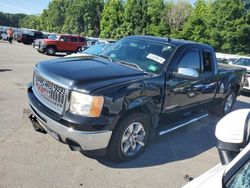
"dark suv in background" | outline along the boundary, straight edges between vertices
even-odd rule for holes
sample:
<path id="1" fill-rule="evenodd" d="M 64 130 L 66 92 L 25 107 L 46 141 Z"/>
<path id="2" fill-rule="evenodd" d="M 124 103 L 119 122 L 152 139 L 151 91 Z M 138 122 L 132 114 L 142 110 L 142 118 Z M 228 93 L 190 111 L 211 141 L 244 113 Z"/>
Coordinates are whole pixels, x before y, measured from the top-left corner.
<path id="1" fill-rule="evenodd" d="M 30 31 L 27 33 L 22 33 L 17 40 L 17 42 L 25 44 L 32 44 L 35 39 L 43 39 L 48 38 L 47 35 L 46 35 L 39 31 Z"/>

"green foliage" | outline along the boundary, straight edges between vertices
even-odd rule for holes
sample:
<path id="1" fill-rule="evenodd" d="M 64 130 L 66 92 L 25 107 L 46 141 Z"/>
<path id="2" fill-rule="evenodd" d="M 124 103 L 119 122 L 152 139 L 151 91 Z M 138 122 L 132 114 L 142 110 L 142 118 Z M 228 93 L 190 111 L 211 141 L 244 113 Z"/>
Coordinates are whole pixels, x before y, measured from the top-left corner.
<path id="1" fill-rule="evenodd" d="M 20 26 L 19 24 L 20 20 L 27 16 L 28 15 L 22 14 L 13 14 L 0 12 L 0 25 L 7 26 L 15 27 L 19 27 Z"/>
<path id="2" fill-rule="evenodd" d="M 197 0 L 189 18 L 185 23 L 183 27 L 183 29 L 180 33 L 180 38 L 186 39 L 198 42 L 204 43 L 208 43 L 209 41 L 208 21 L 211 16 L 211 2 L 207 2 L 206 0 Z"/>
<path id="3" fill-rule="evenodd" d="M 212 8 L 208 29 L 210 33 L 210 43 L 218 50 L 223 52 L 234 53 L 250 53 L 250 34 L 249 29 L 250 25 L 247 22 L 247 15 L 247 11 L 244 7 L 244 4 L 242 0 L 225 0 L 221 1 L 217 0 L 212 4 Z"/>
<path id="4" fill-rule="evenodd" d="M 40 29 L 40 21 L 38 16 L 30 15 L 32 16 L 27 16 L 22 19 L 21 19 L 19 23 L 20 27 L 29 28 Z"/>
<path id="5" fill-rule="evenodd" d="M 5 14 L 0 12 L 0 25 L 13 26 L 18 26 L 52 32 L 61 33 L 72 33 L 98 37 L 118 39 L 128 35 L 146 35 L 165 36 L 190 40 L 198 42 L 207 43 L 213 45 L 217 51 L 229 53 L 235 53 L 250 54 L 250 0 L 196 0 L 195 4 L 191 5 L 188 0 L 93 0 L 52 0 L 49 4 L 48 8 L 44 10 L 40 16 L 36 16 L 20 14 Z"/>
<path id="6" fill-rule="evenodd" d="M 49 8 L 44 10 L 40 17 L 41 21 L 41 25 L 42 25 L 44 30 L 51 32 L 56 32 L 60 33 L 62 30 L 65 20 L 66 15 L 66 11 L 68 7 L 72 2 L 71 0 L 54 0 L 49 3 L 48 7 Z"/>
<path id="7" fill-rule="evenodd" d="M 121 38 L 121 30 L 119 30 L 119 28 L 123 21 L 123 5 L 121 0 L 108 0 L 105 5 L 104 9 L 101 16 L 102 17 L 101 22 L 101 32 L 100 36 L 104 38 L 115 38 L 113 39 Z"/>
<path id="8" fill-rule="evenodd" d="M 62 32 L 67 33 L 71 33 L 80 34 L 83 32 L 91 36 L 99 36 L 100 30 L 100 25 L 101 13 L 103 9 L 104 4 L 103 0 L 84 0 L 86 1 L 79 0 L 75 0 L 67 7 L 65 17 L 66 17 L 65 22 L 62 29 Z"/>

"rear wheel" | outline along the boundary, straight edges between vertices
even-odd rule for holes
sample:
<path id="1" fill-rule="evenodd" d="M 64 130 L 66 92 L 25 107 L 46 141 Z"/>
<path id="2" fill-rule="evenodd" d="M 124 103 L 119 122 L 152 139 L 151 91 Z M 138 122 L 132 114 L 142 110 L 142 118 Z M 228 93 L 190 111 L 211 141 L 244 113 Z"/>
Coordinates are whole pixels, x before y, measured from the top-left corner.
<path id="1" fill-rule="evenodd" d="M 131 160 L 136 158 L 140 155 L 141 155 L 145 148 L 147 144 L 149 136 L 150 126 L 150 118 L 144 114 L 142 113 L 136 113 L 125 116 L 122 120 L 118 122 L 117 126 L 113 133 L 112 137 L 109 144 L 107 154 L 110 159 L 115 162 L 122 162 Z"/>
<path id="2" fill-rule="evenodd" d="M 46 53 L 49 55 L 54 55 L 56 51 L 55 52 L 55 47 L 51 46 L 50 46 L 46 48 Z"/>
<path id="3" fill-rule="evenodd" d="M 232 89 L 227 95 L 223 101 L 220 105 L 216 106 L 216 109 L 214 110 L 215 114 L 219 116 L 223 116 L 229 113 L 230 112 L 231 112 L 233 105 L 236 99 L 235 93 Z"/>

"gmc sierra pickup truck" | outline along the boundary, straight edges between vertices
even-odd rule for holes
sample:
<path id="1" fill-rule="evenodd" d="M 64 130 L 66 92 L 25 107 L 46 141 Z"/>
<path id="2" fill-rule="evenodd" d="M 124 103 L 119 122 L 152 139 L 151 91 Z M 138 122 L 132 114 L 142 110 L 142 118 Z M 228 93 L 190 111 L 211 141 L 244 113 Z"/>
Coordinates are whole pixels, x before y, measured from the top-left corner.
<path id="1" fill-rule="evenodd" d="M 118 162 L 130 160 L 139 156 L 144 150 L 150 138 L 156 135 L 162 135 L 208 116 L 208 111 L 212 111 L 224 116 L 230 111 L 246 79 L 246 69 L 228 66 L 218 67 L 214 50 L 211 46 L 189 41 L 147 36 L 129 36 L 118 41 L 98 55 L 84 54 L 78 56 L 61 58 L 44 61 L 34 66 L 33 81 L 28 88 L 28 98 L 32 113 L 30 117 L 32 124 L 37 131 L 47 133 L 61 142 L 68 144 L 70 148 L 91 155 L 104 154 L 112 160 Z"/>

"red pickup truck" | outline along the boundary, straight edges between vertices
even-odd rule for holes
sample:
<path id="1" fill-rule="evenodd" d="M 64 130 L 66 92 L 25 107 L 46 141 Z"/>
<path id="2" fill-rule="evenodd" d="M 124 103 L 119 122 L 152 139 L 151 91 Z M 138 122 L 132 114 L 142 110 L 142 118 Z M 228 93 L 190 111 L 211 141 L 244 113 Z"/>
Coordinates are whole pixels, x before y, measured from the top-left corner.
<path id="1" fill-rule="evenodd" d="M 61 35 L 52 35 L 54 36 L 47 38 L 49 39 L 39 39 L 34 41 L 33 46 L 33 47 L 37 49 L 37 51 L 41 53 L 45 53 L 49 55 L 53 55 L 57 52 L 63 52 L 70 53 L 79 51 L 84 47 L 87 45 L 85 37 L 81 37 L 76 35 L 69 35 L 63 34 Z"/>

